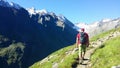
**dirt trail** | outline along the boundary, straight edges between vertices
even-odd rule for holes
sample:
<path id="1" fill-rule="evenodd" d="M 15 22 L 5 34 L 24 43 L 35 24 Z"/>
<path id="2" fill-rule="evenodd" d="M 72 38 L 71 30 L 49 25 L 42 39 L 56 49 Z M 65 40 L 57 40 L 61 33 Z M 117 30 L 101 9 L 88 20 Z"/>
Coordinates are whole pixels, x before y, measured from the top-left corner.
<path id="1" fill-rule="evenodd" d="M 92 46 L 94 47 L 90 49 L 91 50 L 86 51 L 85 59 L 87 60 L 84 60 L 82 64 L 80 64 L 76 63 L 76 66 L 72 68 L 90 68 L 91 67 L 90 58 L 91 54 L 95 51 L 95 49 L 102 45 L 105 41 L 109 40 L 118 36 L 120 36 L 120 32 L 116 31 L 109 34 L 109 35 L 99 39 L 96 41 L 91 43 L 91 47 Z M 78 61 L 79 60 L 75 61 L 78 62 Z"/>

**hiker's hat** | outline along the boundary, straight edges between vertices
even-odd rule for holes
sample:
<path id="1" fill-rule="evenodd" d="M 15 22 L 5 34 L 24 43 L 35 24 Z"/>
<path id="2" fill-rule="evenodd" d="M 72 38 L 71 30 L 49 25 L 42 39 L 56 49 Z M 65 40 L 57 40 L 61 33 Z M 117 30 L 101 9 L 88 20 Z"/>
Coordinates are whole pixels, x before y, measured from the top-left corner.
<path id="1" fill-rule="evenodd" d="M 81 28 L 81 31 L 85 31 L 85 29 L 83 28 Z"/>

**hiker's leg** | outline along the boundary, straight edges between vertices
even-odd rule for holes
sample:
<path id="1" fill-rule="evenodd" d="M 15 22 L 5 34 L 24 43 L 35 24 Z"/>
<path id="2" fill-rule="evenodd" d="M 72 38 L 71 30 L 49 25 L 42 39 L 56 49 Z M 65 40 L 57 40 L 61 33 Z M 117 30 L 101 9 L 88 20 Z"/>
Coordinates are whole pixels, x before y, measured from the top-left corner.
<path id="1" fill-rule="evenodd" d="M 82 44 L 81 49 L 81 59 L 83 59 L 84 55 L 84 46 Z"/>
<path id="2" fill-rule="evenodd" d="M 81 46 L 79 47 L 81 48 L 80 51 L 79 62 L 81 65 L 83 61 L 82 56 L 83 58 L 83 50 Z"/>
<path id="3" fill-rule="evenodd" d="M 83 60 L 86 52 L 86 46 L 84 44 L 83 49 Z"/>
<path id="4" fill-rule="evenodd" d="M 83 56 L 83 60 L 86 52 L 84 51 Z"/>
<path id="5" fill-rule="evenodd" d="M 81 50 L 81 55 L 80 59 L 82 59 L 83 55 L 83 52 Z"/>
<path id="6" fill-rule="evenodd" d="M 79 54 L 78 55 L 80 60 L 81 56 L 81 46 L 79 44 Z"/>
<path id="7" fill-rule="evenodd" d="M 79 46 L 79 62 L 81 65 L 82 61 L 82 55 L 83 51 L 81 46 Z"/>

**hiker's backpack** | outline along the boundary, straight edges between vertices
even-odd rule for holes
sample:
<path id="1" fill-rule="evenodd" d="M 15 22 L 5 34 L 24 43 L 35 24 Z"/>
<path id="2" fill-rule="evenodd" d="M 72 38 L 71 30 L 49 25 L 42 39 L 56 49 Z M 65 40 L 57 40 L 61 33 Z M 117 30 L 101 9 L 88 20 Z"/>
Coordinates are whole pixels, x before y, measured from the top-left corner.
<path id="1" fill-rule="evenodd" d="M 81 44 L 85 44 L 86 42 L 86 34 L 83 32 L 81 32 L 80 35 L 80 40 Z"/>

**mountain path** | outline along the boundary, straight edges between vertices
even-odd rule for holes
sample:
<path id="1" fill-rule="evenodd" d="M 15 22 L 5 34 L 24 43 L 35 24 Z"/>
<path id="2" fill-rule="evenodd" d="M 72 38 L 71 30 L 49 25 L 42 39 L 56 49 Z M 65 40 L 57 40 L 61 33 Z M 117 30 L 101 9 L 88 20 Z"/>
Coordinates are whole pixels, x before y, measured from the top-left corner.
<path id="1" fill-rule="evenodd" d="M 75 64 L 78 66 L 72 68 L 89 68 L 93 65 L 90 63 L 90 58 L 92 54 L 96 49 L 97 48 L 101 46 L 105 41 L 109 40 L 118 36 L 120 36 L 120 31 L 114 31 L 116 32 L 111 32 L 109 35 L 99 39 L 97 41 L 91 42 L 91 46 L 92 46 L 94 47 L 86 51 L 85 57 L 83 57 L 87 60 L 84 60 L 82 64 L 77 64 L 79 63 Z M 78 63 L 78 60 L 77 61 Z"/>

